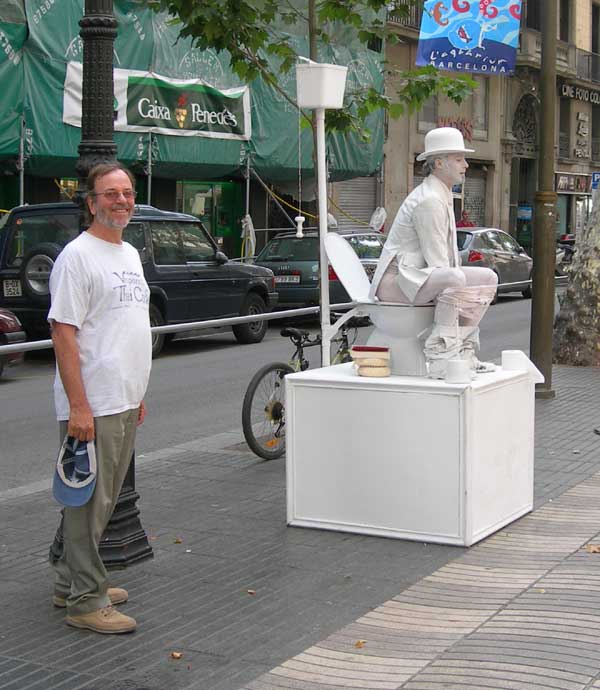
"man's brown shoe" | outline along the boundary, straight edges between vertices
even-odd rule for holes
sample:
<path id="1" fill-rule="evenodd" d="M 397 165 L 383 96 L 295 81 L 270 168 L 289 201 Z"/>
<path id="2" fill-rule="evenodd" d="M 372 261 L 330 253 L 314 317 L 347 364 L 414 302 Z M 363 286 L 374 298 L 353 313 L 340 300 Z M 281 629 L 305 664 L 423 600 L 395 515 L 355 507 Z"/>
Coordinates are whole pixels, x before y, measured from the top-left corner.
<path id="1" fill-rule="evenodd" d="M 111 604 L 112 605 L 122 604 L 128 601 L 128 591 L 122 588 L 115 588 L 109 587 L 107 591 Z M 66 597 L 54 594 L 52 601 L 55 607 L 62 608 L 66 608 Z"/>
<path id="2" fill-rule="evenodd" d="M 113 606 L 108 606 L 89 613 L 71 616 L 67 615 L 64 621 L 69 625 L 77 628 L 91 630 L 95 632 L 107 634 L 112 634 L 132 632 L 136 629 L 136 621 L 131 617 L 125 615 L 116 610 Z"/>

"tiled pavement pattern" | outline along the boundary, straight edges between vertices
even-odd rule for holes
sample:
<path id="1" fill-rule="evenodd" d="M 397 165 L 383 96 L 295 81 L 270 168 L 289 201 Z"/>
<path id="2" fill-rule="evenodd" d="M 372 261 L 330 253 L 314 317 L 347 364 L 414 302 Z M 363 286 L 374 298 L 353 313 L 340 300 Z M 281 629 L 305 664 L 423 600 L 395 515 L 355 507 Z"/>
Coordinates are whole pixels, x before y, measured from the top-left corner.
<path id="1" fill-rule="evenodd" d="M 137 618 L 140 626 L 135 635 L 112 637 L 72 630 L 61 623 L 64 613 L 50 607 L 51 580 L 45 554 L 56 524 L 57 510 L 47 491 L 19 497 L 0 493 L 0 688 L 14 690 L 273 690 L 453 689 L 542 688 L 600 690 L 600 554 L 589 554 L 580 548 L 600 531 L 600 478 L 600 438 L 591 432 L 600 422 L 600 373 L 595 370 L 555 368 L 556 400 L 537 403 L 536 443 L 536 511 L 470 550 L 285 527 L 284 462 L 262 463 L 241 450 L 235 433 L 170 449 L 141 460 L 136 477 L 143 522 L 155 551 L 155 558 L 116 574 L 115 583 L 128 587 L 132 599 L 123 610 Z M 170 659 L 172 650 L 184 653 L 180 661 Z"/>
<path id="2" fill-rule="evenodd" d="M 590 554 L 581 548 L 598 533 L 600 522 L 600 472 L 550 503 L 479 545 L 379 607 L 245 687 L 249 690 L 340 690 L 344 688 L 390 690 L 439 690 L 453 688 L 541 689 L 584 690 L 600 679 L 600 554 Z"/>

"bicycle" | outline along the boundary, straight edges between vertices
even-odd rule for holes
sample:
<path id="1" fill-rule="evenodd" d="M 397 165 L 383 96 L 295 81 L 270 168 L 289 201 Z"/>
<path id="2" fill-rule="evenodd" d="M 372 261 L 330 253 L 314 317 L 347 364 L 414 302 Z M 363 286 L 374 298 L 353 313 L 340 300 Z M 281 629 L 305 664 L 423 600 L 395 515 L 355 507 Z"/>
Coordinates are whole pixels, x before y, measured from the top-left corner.
<path id="1" fill-rule="evenodd" d="M 287 374 L 305 371 L 310 365 L 304 354 L 304 348 L 321 345 L 321 338 L 319 334 L 311 337 L 308 331 L 295 328 L 285 328 L 280 331 L 281 336 L 290 338 L 295 348 L 289 363 L 277 362 L 268 364 L 259 369 L 250 381 L 244 397 L 242 411 L 242 424 L 245 440 L 252 451 L 261 458 L 268 460 L 276 459 L 282 456 L 285 451 L 285 390 L 284 379 Z M 338 335 L 332 339 L 331 343 L 340 343 L 331 364 L 336 364 L 351 361 L 350 350 L 357 337 L 357 326 L 345 324 L 341 325 Z"/>

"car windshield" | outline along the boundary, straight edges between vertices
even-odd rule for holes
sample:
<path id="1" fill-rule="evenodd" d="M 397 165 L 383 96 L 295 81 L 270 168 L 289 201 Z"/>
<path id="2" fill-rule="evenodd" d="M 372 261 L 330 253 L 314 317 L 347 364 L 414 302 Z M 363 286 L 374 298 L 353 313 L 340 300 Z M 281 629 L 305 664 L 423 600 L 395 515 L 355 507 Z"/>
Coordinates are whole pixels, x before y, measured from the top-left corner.
<path id="1" fill-rule="evenodd" d="M 50 213 L 46 214 L 15 215 L 12 225 L 12 235 L 9 239 L 6 264 L 10 267 L 20 266 L 25 256 L 35 247 L 43 243 L 54 243 L 63 247 L 77 236 L 79 228 L 79 218 L 77 213 Z"/>
<path id="2" fill-rule="evenodd" d="M 468 247 L 471 242 L 473 238 L 472 233 L 461 231 L 457 231 L 457 238 L 458 250 L 462 250 Z"/>
<path id="3" fill-rule="evenodd" d="M 305 237 L 301 238 L 291 237 L 274 238 L 262 251 L 257 258 L 258 261 L 268 261 L 272 262 L 281 261 L 317 261 L 319 254 L 319 242 L 317 237 Z"/>
<path id="4" fill-rule="evenodd" d="M 360 259 L 378 259 L 381 253 L 382 247 L 382 241 L 376 236 L 362 235 L 364 236 L 346 236 L 346 238 Z"/>

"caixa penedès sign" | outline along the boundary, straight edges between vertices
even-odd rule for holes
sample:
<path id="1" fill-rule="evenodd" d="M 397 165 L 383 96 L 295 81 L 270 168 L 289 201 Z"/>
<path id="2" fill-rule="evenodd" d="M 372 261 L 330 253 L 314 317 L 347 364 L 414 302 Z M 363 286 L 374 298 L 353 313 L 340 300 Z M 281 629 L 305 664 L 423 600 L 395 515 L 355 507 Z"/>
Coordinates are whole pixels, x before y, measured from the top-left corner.
<path id="1" fill-rule="evenodd" d="M 130 70 L 114 69 L 115 108 L 116 112 L 114 127 L 116 131 L 146 131 L 175 136 L 201 136 L 213 138 L 247 140 L 251 137 L 250 94 L 248 86 L 220 90 L 198 80 L 179 80 L 162 77 L 152 73 Z M 63 121 L 79 127 L 81 122 L 81 63 L 68 63 L 63 104 Z"/>

